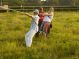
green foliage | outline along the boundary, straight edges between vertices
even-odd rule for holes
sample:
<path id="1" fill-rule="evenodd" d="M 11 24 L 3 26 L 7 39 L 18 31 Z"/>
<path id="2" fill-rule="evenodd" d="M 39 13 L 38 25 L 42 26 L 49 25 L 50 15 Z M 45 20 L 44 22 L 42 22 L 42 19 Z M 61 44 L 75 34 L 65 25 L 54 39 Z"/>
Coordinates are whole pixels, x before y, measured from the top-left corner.
<path id="1" fill-rule="evenodd" d="M 8 4 L 10 6 L 22 6 L 20 5 L 27 6 L 38 6 L 42 5 L 43 7 L 43 5 L 50 6 L 48 5 L 53 6 L 61 6 L 59 5 L 64 6 L 79 6 L 79 0 L 2 0 L 2 3 L 3 5 Z M 1 4 L 1 0 L 0 0 L 0 4 Z"/>
<path id="2" fill-rule="evenodd" d="M 79 59 L 79 12 L 71 12 L 69 11 L 65 12 L 61 11 L 63 12 L 55 12 L 55 14 L 54 19 L 52 25 L 53 23 L 53 28 L 52 28 L 50 33 L 48 37 L 49 38 L 46 38 L 42 35 L 41 34 L 38 38 L 34 37 L 33 40 L 33 42 L 32 47 L 28 48 L 25 45 L 25 39 L 24 37 L 28 30 L 29 30 L 30 24 L 31 19 L 28 17 L 24 15 L 22 15 L 19 13 L 13 13 L 15 12 L 11 13 L 13 12 L 9 13 L 0 13 L 0 59 Z"/>

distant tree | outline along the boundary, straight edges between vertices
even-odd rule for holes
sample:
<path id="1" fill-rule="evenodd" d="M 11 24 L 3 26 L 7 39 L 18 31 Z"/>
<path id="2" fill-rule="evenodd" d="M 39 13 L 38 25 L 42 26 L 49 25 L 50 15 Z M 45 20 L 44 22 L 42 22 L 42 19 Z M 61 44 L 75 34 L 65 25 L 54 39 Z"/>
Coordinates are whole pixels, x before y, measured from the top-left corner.
<path id="1" fill-rule="evenodd" d="M 3 2 L 3 4 L 14 5 L 23 5 L 27 4 L 27 0 L 2 0 Z"/>
<path id="2" fill-rule="evenodd" d="M 79 6 L 79 0 L 72 0 L 73 4 L 73 6 Z"/>
<path id="3" fill-rule="evenodd" d="M 76 0 L 76 5 L 79 6 L 79 0 Z"/>
<path id="4" fill-rule="evenodd" d="M 60 1 L 58 0 L 52 0 L 53 5 L 57 6 L 57 4 L 58 6 Z"/>
<path id="5" fill-rule="evenodd" d="M 49 6 L 47 5 L 53 6 L 51 5 L 56 6 L 60 6 L 61 4 L 61 6 L 65 5 L 72 6 L 79 6 L 79 0 L 0 0 L 0 6 L 2 1 L 3 6 L 5 4 L 12 6 L 12 5 L 15 6 L 19 5 L 20 6 L 29 5 L 33 6 L 33 5 L 37 6 L 35 5 L 45 5 Z"/>

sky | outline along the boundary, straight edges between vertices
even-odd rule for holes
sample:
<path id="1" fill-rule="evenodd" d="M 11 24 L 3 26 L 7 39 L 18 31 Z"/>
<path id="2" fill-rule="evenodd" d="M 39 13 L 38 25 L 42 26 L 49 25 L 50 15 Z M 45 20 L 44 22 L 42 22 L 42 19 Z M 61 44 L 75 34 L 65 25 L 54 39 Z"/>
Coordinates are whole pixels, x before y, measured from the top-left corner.
<path id="1" fill-rule="evenodd" d="M 43 1 L 47 1 L 45 0 L 40 0 Z"/>

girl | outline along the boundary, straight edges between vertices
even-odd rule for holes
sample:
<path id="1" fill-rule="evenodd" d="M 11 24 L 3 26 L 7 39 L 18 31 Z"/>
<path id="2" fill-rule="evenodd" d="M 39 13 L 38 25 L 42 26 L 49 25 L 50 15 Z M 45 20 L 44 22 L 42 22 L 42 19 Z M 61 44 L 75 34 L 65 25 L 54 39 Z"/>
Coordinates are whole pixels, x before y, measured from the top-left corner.
<path id="1" fill-rule="evenodd" d="M 44 12 L 43 7 L 40 7 L 39 12 L 39 18 L 40 16 L 38 27 L 39 25 L 39 29 L 44 19 Z"/>
<path id="2" fill-rule="evenodd" d="M 44 17 L 44 12 L 43 7 L 40 7 L 39 10 L 39 20 L 38 24 L 39 28 L 38 32 L 36 33 L 36 37 L 40 36 L 39 35 L 39 31 L 41 27 Z"/>
<path id="3" fill-rule="evenodd" d="M 49 13 L 46 13 L 41 27 L 42 28 L 44 29 L 41 29 L 47 38 L 47 36 L 50 31 L 50 27 L 54 14 L 54 8 L 50 8 L 48 12 Z"/>
<path id="4" fill-rule="evenodd" d="M 38 27 L 39 15 L 38 17 L 39 11 L 37 9 L 34 11 L 34 15 L 33 16 L 26 13 L 26 15 L 32 18 L 31 26 L 29 32 L 25 35 L 25 39 L 26 45 L 27 47 L 31 47 L 32 43 L 32 40 L 34 36 L 38 31 Z"/>

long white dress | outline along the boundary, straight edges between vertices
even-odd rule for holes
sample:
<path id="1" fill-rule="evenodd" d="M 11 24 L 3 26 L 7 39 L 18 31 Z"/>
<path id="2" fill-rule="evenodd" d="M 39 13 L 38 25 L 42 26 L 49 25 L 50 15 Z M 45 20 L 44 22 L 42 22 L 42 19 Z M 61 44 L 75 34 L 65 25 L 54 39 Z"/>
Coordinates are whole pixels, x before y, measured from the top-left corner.
<path id="1" fill-rule="evenodd" d="M 27 47 L 31 47 L 32 43 L 32 40 L 34 36 L 38 31 L 38 25 L 39 17 L 40 16 L 36 15 L 32 17 L 34 18 L 32 20 L 30 29 L 28 33 L 26 33 L 25 38 L 26 45 Z"/>

